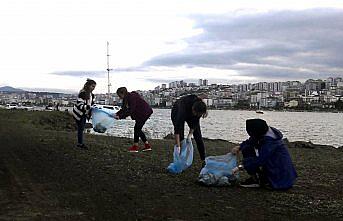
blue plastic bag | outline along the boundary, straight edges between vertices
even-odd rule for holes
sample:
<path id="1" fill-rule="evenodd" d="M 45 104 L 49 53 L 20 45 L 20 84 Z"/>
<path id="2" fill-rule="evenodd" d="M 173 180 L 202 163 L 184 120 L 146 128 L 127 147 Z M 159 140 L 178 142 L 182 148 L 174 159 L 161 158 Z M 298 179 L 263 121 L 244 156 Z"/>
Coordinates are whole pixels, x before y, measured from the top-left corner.
<path id="1" fill-rule="evenodd" d="M 193 145 L 191 139 L 184 139 L 181 143 L 181 152 L 179 155 L 179 151 L 176 145 L 174 146 L 173 159 L 174 157 L 173 163 L 170 163 L 170 164 L 167 168 L 168 171 L 175 174 L 180 173 L 190 167 L 193 161 Z"/>
<path id="2" fill-rule="evenodd" d="M 204 168 L 203 167 L 201 171 L 198 180 L 203 184 L 209 186 L 226 186 L 234 184 L 237 180 L 238 178 L 238 174 L 233 175 L 231 170 L 237 166 L 237 156 L 230 153 L 229 153 L 225 155 L 215 156 L 210 156 L 205 159 L 206 164 Z"/>
<path id="3" fill-rule="evenodd" d="M 108 112 L 104 109 L 92 108 L 92 123 L 94 132 L 103 133 L 108 129 L 114 126 L 116 120 L 114 117 L 113 113 L 110 113 Z"/>

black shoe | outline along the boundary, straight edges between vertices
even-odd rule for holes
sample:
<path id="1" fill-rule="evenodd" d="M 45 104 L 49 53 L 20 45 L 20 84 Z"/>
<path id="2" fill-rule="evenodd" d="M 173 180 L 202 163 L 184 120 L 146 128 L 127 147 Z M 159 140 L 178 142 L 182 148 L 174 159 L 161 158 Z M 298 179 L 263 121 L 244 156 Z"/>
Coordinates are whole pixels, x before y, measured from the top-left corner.
<path id="1" fill-rule="evenodd" d="M 77 148 L 84 149 L 84 150 L 88 150 L 88 147 L 84 144 L 77 144 Z"/>
<path id="2" fill-rule="evenodd" d="M 251 177 L 249 178 L 244 181 L 240 183 L 240 186 L 248 188 L 259 188 L 260 186 L 259 180 L 257 178 Z"/>

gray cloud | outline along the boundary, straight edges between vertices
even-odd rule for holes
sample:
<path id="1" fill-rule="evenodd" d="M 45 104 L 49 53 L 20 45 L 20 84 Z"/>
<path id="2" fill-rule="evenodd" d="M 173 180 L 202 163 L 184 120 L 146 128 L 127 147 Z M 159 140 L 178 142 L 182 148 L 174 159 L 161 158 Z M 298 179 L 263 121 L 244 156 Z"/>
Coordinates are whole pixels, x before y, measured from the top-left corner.
<path id="1" fill-rule="evenodd" d="M 54 72 L 49 74 L 63 76 L 82 77 L 91 77 L 89 78 L 96 77 L 104 77 L 107 72 L 103 71 L 62 71 L 58 72 Z"/>
<path id="2" fill-rule="evenodd" d="M 195 23 L 195 28 L 203 30 L 202 34 L 184 40 L 189 44 L 186 49 L 179 52 L 158 56 L 144 63 L 145 67 L 163 66 L 172 67 L 203 67 L 230 70 L 236 70 L 241 76 L 251 76 L 261 78 L 288 79 L 303 79 L 315 77 L 322 78 L 341 75 L 343 71 L 343 29 L 343 10 L 333 9 L 312 9 L 299 11 L 280 11 L 241 16 L 229 15 L 207 16 L 191 16 Z"/>

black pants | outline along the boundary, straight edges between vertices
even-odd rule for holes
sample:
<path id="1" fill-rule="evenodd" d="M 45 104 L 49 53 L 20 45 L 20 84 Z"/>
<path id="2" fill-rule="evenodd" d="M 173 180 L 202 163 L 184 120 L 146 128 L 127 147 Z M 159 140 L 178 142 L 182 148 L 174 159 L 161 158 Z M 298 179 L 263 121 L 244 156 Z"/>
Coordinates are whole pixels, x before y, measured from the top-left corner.
<path id="1" fill-rule="evenodd" d="M 85 128 L 86 120 L 86 116 L 82 116 L 80 120 L 81 121 L 77 121 L 76 119 L 77 127 L 77 132 L 78 144 L 83 144 L 83 132 Z"/>
<path id="2" fill-rule="evenodd" d="M 146 121 L 147 120 L 143 121 L 137 121 L 136 119 L 134 129 L 134 143 L 138 143 L 139 142 L 139 138 L 141 138 L 141 140 L 145 143 L 147 140 L 145 135 L 142 130 L 143 127 Z"/>
<path id="3" fill-rule="evenodd" d="M 257 157 L 255 150 L 256 149 L 252 146 L 245 148 L 242 150 L 243 160 L 244 163 L 244 160 L 249 158 L 253 158 Z M 261 183 L 265 183 L 264 184 L 268 182 L 266 177 L 267 177 L 265 173 L 264 174 L 263 169 L 264 168 L 260 167 L 258 168 L 257 168 L 255 173 L 248 172 L 248 174 L 252 176 L 256 176 L 256 174 L 259 178 Z"/>
<path id="4" fill-rule="evenodd" d="M 205 148 L 201 132 L 200 125 L 199 125 L 195 128 L 194 129 L 193 136 L 196 142 L 198 151 L 200 155 L 201 160 L 205 160 L 206 155 L 205 150 Z M 177 110 L 174 108 L 173 108 L 171 114 L 171 118 L 174 126 L 175 128 L 176 120 Z M 181 142 L 184 138 L 184 124 L 180 130 L 180 135 L 179 133 L 180 139 Z M 189 127 L 189 122 L 185 121 L 188 125 Z"/>

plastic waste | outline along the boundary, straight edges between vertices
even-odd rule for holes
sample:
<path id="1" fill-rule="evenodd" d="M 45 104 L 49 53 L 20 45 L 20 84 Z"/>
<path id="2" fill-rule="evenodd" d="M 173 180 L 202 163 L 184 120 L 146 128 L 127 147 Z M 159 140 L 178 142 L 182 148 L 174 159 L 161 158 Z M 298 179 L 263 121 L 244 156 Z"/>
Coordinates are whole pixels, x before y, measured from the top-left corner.
<path id="1" fill-rule="evenodd" d="M 181 153 L 179 153 L 179 149 L 175 144 L 174 148 L 173 157 L 173 161 L 167 168 L 168 171 L 175 174 L 180 173 L 190 167 L 193 161 L 193 146 L 192 142 L 190 138 L 186 139 L 184 139 L 181 143 Z"/>
<path id="2" fill-rule="evenodd" d="M 107 129 L 108 129 L 114 126 L 116 120 L 113 115 L 114 114 L 110 113 L 103 109 L 93 108 L 92 109 L 92 120 L 93 130 L 96 132 L 101 133 L 105 133 Z"/>
<path id="3" fill-rule="evenodd" d="M 225 155 L 215 156 L 210 156 L 205 159 L 206 164 L 204 168 L 203 167 L 199 175 L 198 181 L 203 184 L 209 186 L 229 186 L 235 184 L 239 177 L 239 175 L 237 174 L 233 175 L 231 170 L 237 166 L 237 160 L 236 156 L 230 153 L 229 153 Z"/>

